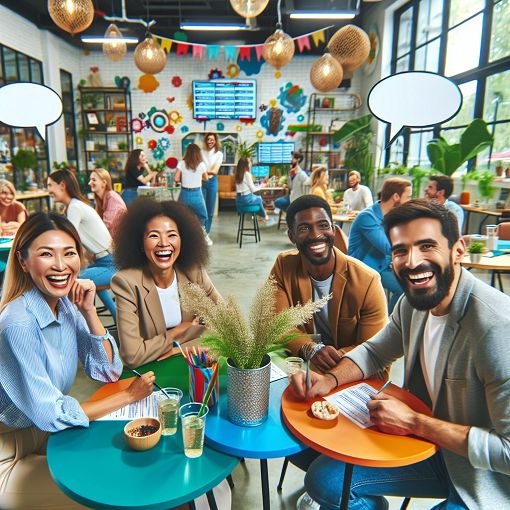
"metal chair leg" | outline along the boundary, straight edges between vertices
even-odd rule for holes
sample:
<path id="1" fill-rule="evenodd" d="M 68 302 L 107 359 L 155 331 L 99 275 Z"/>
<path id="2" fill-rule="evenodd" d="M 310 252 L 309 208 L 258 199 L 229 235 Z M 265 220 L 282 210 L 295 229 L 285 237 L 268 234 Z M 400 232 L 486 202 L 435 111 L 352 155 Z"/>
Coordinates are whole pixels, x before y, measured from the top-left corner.
<path id="1" fill-rule="evenodd" d="M 236 243 L 239 243 L 240 236 L 241 230 L 241 223 L 242 213 L 238 213 L 239 217 L 238 228 L 237 234 L 237 238 Z"/>
<path id="2" fill-rule="evenodd" d="M 235 485 L 231 475 L 228 475 L 227 477 L 227 481 L 231 490 L 232 489 L 236 486 Z"/>
<path id="3" fill-rule="evenodd" d="M 288 457 L 285 457 L 281 472 L 280 479 L 277 487 L 277 491 L 280 493 L 282 491 L 282 487 L 286 472 L 288 465 L 289 462 Z"/>
<path id="4" fill-rule="evenodd" d="M 244 230 L 244 226 L 245 214 L 243 213 L 241 213 L 241 225 L 240 236 L 239 247 L 242 248 L 242 243 Z"/>
<path id="5" fill-rule="evenodd" d="M 404 499 L 400 508 L 400 510 L 406 510 L 408 507 L 411 500 L 411 498 L 409 497 Z"/>

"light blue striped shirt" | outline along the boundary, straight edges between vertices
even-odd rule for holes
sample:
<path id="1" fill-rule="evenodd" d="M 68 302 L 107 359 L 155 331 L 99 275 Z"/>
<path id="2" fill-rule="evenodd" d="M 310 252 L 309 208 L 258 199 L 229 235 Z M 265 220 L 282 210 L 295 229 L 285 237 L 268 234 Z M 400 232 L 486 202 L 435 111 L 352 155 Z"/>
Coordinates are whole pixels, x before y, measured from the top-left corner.
<path id="1" fill-rule="evenodd" d="M 67 297 L 60 299 L 57 305 L 58 319 L 54 315 L 40 291 L 34 287 L 9 304 L 0 315 L 0 422 L 15 428 L 24 428 L 34 426 L 41 430 L 52 432 L 74 426 L 88 426 L 89 421 L 77 400 L 67 395 L 75 379 L 79 359 L 90 377 L 99 381 L 108 382 L 117 380 L 122 371 L 122 365 L 115 342 L 108 332 L 105 337 L 91 335 L 84 319 Z M 102 343 L 106 338 L 110 341 L 113 351 L 113 362 L 110 363 Z"/>

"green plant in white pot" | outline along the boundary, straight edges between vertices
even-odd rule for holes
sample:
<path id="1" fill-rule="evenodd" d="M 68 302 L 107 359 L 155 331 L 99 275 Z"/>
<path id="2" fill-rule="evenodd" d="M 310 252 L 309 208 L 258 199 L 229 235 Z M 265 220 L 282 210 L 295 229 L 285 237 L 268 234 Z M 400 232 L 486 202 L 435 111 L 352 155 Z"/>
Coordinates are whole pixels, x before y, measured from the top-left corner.
<path id="1" fill-rule="evenodd" d="M 326 304 L 330 296 L 314 302 L 310 301 L 306 304 L 288 308 L 278 313 L 276 311 L 276 297 L 277 285 L 274 278 L 268 278 L 258 291 L 250 309 L 249 320 L 245 319 L 238 304 L 232 296 L 217 304 L 210 299 L 202 288 L 195 284 L 189 284 L 182 289 L 180 297 L 182 307 L 205 321 L 208 330 L 201 338 L 202 345 L 209 347 L 212 353 L 227 360 L 228 379 L 227 383 L 228 403 L 228 416 L 231 421 L 242 426 L 259 426 L 267 417 L 269 402 L 270 360 L 268 353 L 283 348 L 287 342 L 303 334 L 296 332 L 296 327 L 307 322 Z"/>
<path id="2" fill-rule="evenodd" d="M 476 264 L 480 263 L 483 253 L 485 250 L 485 244 L 482 242 L 471 242 L 469 246 L 468 245 L 468 250 L 470 257 L 470 261 L 475 264 Z"/>

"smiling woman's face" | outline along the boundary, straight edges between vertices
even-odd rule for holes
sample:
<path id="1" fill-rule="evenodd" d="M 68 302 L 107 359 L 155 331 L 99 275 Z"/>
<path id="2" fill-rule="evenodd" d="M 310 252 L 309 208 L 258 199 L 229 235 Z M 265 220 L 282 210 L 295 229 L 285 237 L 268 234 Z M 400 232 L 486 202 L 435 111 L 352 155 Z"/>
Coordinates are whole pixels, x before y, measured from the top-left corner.
<path id="1" fill-rule="evenodd" d="M 146 229 L 144 235 L 143 248 L 148 261 L 149 268 L 152 273 L 166 271 L 172 268 L 179 256 L 181 245 L 181 240 L 177 225 L 170 217 L 161 215 L 153 218 L 147 223 Z"/>
<path id="2" fill-rule="evenodd" d="M 9 207 L 7 206 L 11 205 L 14 200 L 15 196 L 12 192 L 8 186 L 4 186 L 0 191 L 0 205 L 4 207 Z"/>

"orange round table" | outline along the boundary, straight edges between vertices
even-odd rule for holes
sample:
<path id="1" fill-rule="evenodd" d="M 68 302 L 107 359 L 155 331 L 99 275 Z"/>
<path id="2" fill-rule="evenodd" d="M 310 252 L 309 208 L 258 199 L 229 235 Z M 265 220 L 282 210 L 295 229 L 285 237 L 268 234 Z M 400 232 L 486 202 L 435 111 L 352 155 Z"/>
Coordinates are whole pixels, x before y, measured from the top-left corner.
<path id="1" fill-rule="evenodd" d="M 301 401 L 295 395 L 290 385 L 282 395 L 282 410 L 283 420 L 291 432 L 305 444 L 327 456 L 346 463 L 340 510 L 348 509 L 348 505 L 353 465 L 376 467 L 397 467 L 413 464 L 428 458 L 439 450 L 436 444 L 414 437 L 393 435 L 380 432 L 374 427 L 363 429 L 341 414 L 334 421 L 326 421 L 315 418 L 310 410 L 312 402 Z M 383 391 L 399 399 L 420 413 L 431 415 L 430 409 L 414 395 L 392 384 Z M 380 380 L 368 379 L 364 381 L 378 390 L 385 382 Z M 330 393 L 332 393 L 363 381 L 359 381 L 344 385 Z M 321 396 L 314 400 L 322 400 Z"/>

